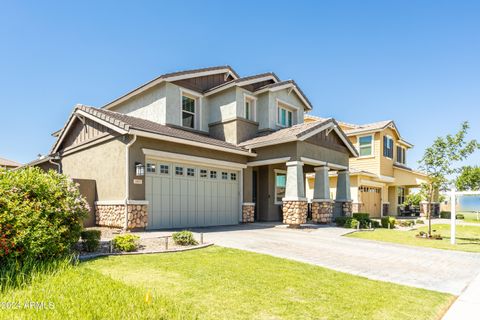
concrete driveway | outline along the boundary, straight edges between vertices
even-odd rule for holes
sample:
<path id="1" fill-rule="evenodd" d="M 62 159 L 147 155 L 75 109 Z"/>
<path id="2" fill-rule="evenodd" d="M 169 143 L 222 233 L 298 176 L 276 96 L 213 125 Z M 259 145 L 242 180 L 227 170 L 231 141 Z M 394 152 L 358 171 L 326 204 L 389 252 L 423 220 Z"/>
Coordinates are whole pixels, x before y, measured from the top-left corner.
<path id="1" fill-rule="evenodd" d="M 350 230 L 336 227 L 308 226 L 302 230 L 288 229 L 284 225 L 264 223 L 226 227 L 199 228 L 193 231 L 204 233 L 205 241 L 211 241 L 218 245 L 252 251 L 309 263 L 344 272 L 369 278 L 449 293 L 459 295 L 462 291 L 476 276 L 480 270 L 480 254 L 442 250 L 385 243 L 361 239 L 341 237 Z"/>

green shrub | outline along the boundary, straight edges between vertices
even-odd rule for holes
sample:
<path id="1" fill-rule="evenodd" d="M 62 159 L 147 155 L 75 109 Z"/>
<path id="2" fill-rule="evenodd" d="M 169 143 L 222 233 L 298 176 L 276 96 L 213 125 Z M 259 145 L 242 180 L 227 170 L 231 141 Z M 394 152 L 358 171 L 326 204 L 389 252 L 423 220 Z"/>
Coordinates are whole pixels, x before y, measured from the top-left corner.
<path id="1" fill-rule="evenodd" d="M 418 219 L 414 222 L 416 222 L 416 224 L 424 224 L 425 223 L 424 220 L 420 219 Z"/>
<path id="2" fill-rule="evenodd" d="M 21 170 L 1 172 L 0 177 L 0 266 L 6 265 L 12 262 L 18 265 L 21 271 L 24 261 L 49 261 L 67 256 L 71 253 L 73 248 L 78 242 L 82 228 L 83 220 L 87 215 L 89 209 L 85 199 L 81 196 L 77 187 L 71 179 L 52 170 L 46 173 L 38 168 L 26 168 Z"/>
<path id="3" fill-rule="evenodd" d="M 360 223 L 360 228 L 368 228 L 371 221 L 368 213 L 353 213 L 352 216 L 355 219 Z"/>
<path id="4" fill-rule="evenodd" d="M 335 218 L 335 222 L 338 227 L 344 227 L 347 219 L 349 218 L 344 216 L 340 216 Z"/>
<path id="5" fill-rule="evenodd" d="M 449 211 L 441 211 L 440 213 L 440 217 L 443 219 L 450 219 L 451 215 L 451 212 Z"/>
<path id="6" fill-rule="evenodd" d="M 81 237 L 84 250 L 88 252 L 93 252 L 97 250 L 100 244 L 101 232 L 100 230 L 85 230 L 81 232 Z"/>
<path id="7" fill-rule="evenodd" d="M 381 218 L 381 224 L 383 228 L 394 228 L 394 227 L 396 223 L 396 219 L 395 218 L 390 216 L 386 216 Z"/>
<path id="8" fill-rule="evenodd" d="M 373 228 L 380 228 L 381 225 L 379 221 L 377 220 L 370 220 L 371 226 Z"/>
<path id="9" fill-rule="evenodd" d="M 173 239 L 176 244 L 179 245 L 183 246 L 192 245 L 197 245 L 198 243 L 194 238 L 193 233 L 189 231 L 185 230 L 183 231 L 177 232 L 172 234 Z"/>
<path id="10" fill-rule="evenodd" d="M 356 229 L 359 225 L 359 221 L 354 218 L 348 217 L 344 225 L 345 228 L 349 228 Z"/>
<path id="11" fill-rule="evenodd" d="M 464 215 L 462 214 L 456 214 L 456 219 L 464 219 Z"/>
<path id="12" fill-rule="evenodd" d="M 139 245 L 139 241 L 140 237 L 135 235 L 129 234 L 125 234 L 123 235 L 119 235 L 115 237 L 112 241 L 113 247 L 118 250 L 125 252 L 129 252 L 137 250 Z"/>

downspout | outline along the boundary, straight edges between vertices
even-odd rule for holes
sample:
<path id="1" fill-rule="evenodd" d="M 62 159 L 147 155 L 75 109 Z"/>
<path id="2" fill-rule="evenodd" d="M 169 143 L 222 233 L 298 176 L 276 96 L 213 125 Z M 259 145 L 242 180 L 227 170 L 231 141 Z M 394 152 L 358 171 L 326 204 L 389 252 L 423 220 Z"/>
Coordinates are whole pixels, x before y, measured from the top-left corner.
<path id="1" fill-rule="evenodd" d="M 59 160 L 60 162 L 61 158 L 60 156 L 57 152 L 57 154 L 55 154 L 54 158 L 51 158 L 47 161 L 50 163 L 56 166 L 57 166 L 57 171 L 60 175 L 62 172 L 62 170 L 61 163 L 54 162 L 53 160 Z"/>
<path id="2" fill-rule="evenodd" d="M 129 187 L 130 178 L 129 177 L 129 152 L 131 145 L 136 142 L 137 138 L 137 135 L 133 135 L 133 139 L 126 145 L 126 160 L 125 164 L 126 166 L 125 171 L 126 169 L 125 181 L 126 185 L 125 186 L 125 197 L 124 201 L 125 207 L 125 218 L 124 229 L 127 230 L 128 228 L 128 209 Z"/>

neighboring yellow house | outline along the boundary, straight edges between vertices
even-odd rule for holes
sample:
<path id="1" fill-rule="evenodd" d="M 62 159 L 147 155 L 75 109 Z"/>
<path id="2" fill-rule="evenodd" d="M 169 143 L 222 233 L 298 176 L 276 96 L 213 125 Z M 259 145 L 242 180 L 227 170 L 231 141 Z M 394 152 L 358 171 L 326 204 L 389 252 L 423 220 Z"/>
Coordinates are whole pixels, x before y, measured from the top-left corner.
<path id="1" fill-rule="evenodd" d="M 367 212 L 372 217 L 379 217 L 387 215 L 398 215 L 400 211 L 400 206 L 404 201 L 411 188 L 419 187 L 422 183 L 427 181 L 426 175 L 420 172 L 411 169 L 406 166 L 406 151 L 414 146 L 402 138 L 393 120 L 388 120 L 369 124 L 360 125 L 337 122 L 361 155 L 357 158 L 350 158 L 349 164 L 350 168 L 350 184 L 353 212 Z M 313 198 L 314 175 L 307 175 L 306 194 L 309 199 Z M 335 198 L 337 178 L 333 172 L 330 176 L 330 188 L 331 198 Z M 311 122 L 323 120 L 322 118 L 305 114 L 305 122 Z"/>

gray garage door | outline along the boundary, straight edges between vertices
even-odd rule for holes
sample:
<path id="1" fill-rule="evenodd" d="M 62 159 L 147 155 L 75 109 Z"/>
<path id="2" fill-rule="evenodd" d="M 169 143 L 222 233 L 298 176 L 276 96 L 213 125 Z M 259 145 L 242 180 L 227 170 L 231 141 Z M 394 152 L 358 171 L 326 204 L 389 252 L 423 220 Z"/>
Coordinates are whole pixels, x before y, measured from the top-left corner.
<path id="1" fill-rule="evenodd" d="M 149 208 L 148 229 L 177 228 L 237 224 L 239 220 L 239 181 L 240 177 L 238 171 L 176 163 L 147 160 L 146 171 L 146 198 L 149 202 Z"/>

